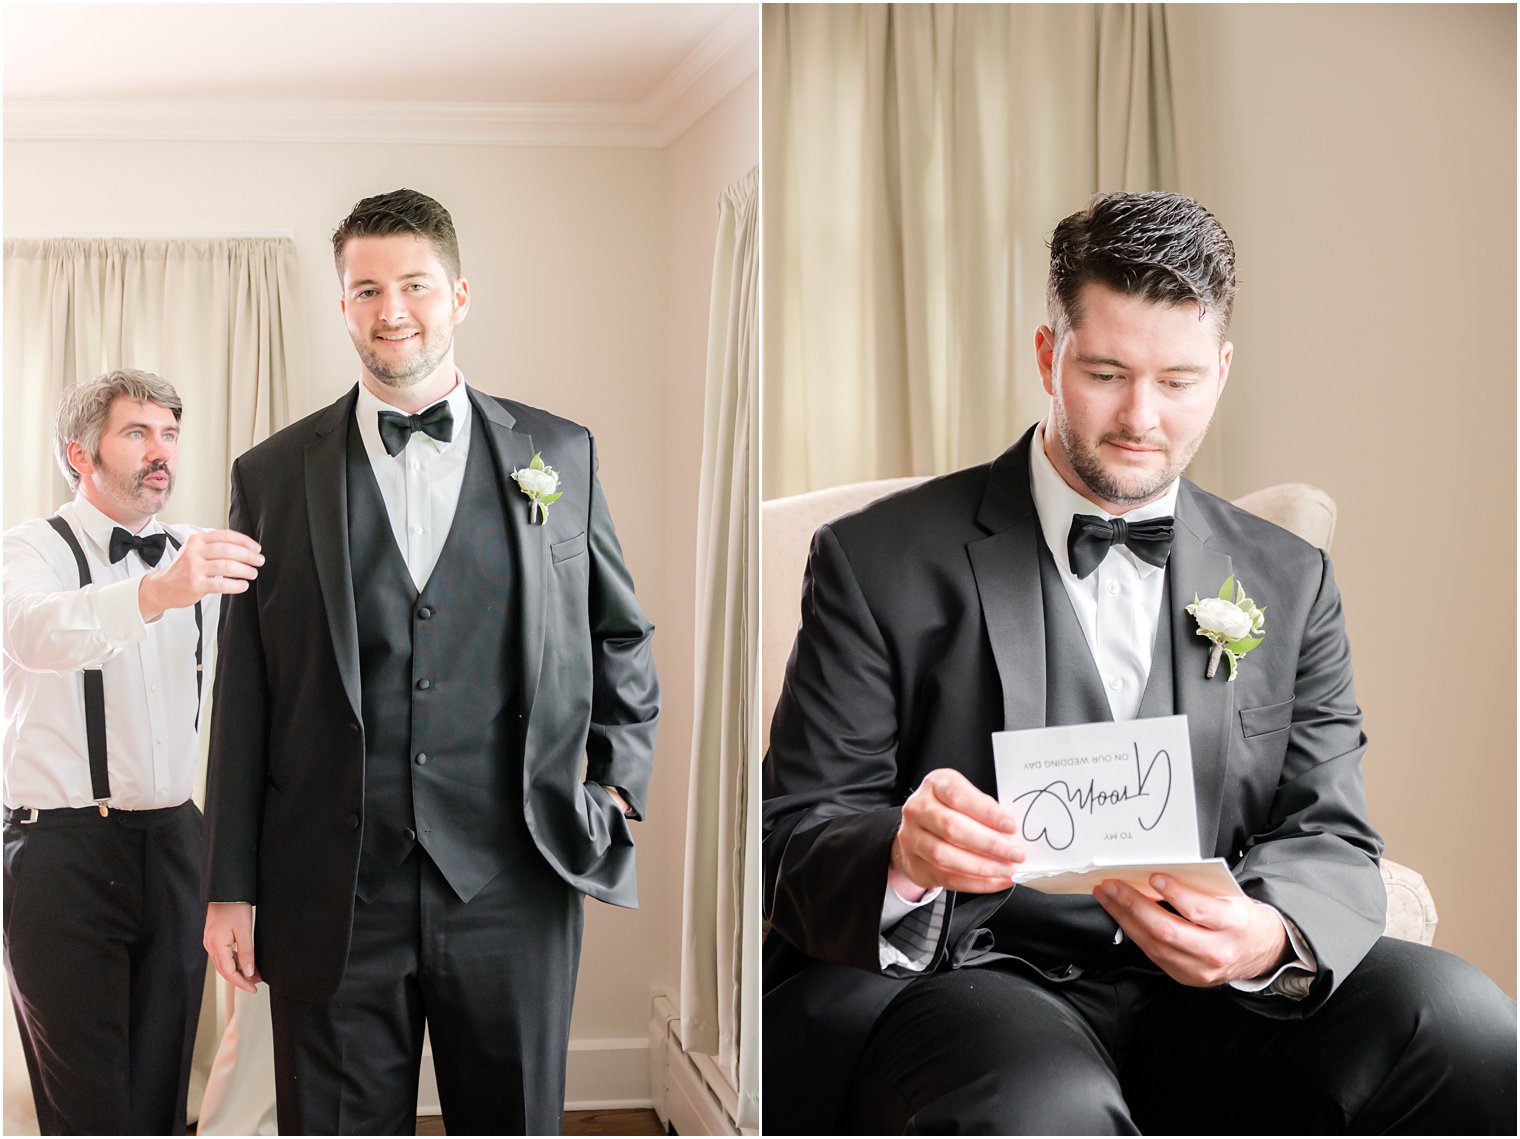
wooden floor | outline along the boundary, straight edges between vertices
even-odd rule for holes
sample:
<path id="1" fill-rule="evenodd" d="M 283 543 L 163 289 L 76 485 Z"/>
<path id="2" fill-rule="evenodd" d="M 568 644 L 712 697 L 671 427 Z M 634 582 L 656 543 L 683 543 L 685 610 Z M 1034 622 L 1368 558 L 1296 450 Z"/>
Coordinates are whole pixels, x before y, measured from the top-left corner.
<path id="1" fill-rule="evenodd" d="M 615 1136 L 660 1135 L 667 1134 L 653 1109 L 609 1109 L 599 1110 L 565 1111 L 564 1134 L 568 1136 Z M 418 1117 L 416 1134 L 420 1136 L 441 1136 L 446 1134 L 441 1116 Z"/>

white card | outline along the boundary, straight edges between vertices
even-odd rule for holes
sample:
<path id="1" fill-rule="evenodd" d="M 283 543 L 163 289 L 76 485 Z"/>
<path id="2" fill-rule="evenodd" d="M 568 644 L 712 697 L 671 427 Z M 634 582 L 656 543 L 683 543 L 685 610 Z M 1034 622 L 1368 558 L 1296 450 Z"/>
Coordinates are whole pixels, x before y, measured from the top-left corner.
<path id="1" fill-rule="evenodd" d="M 1092 867 L 1200 862 L 1190 745 L 1185 714 L 1167 717 L 999 732 L 992 734 L 999 801 L 1017 810 L 1027 857 L 1014 881 L 1034 880 L 1057 871 L 1082 871 Z"/>

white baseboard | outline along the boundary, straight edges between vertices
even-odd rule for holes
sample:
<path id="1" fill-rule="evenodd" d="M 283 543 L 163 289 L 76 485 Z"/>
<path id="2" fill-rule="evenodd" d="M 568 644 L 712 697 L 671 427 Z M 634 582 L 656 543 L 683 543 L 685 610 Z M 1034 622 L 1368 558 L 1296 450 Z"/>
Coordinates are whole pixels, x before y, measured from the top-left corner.
<path id="1" fill-rule="evenodd" d="M 608 1039 L 570 1040 L 566 1090 L 566 1110 L 579 1110 L 652 1107 L 652 1100 L 649 1079 L 649 1041 L 644 1038 L 614 1038 Z"/>
<path id="2" fill-rule="evenodd" d="M 571 1039 L 569 1046 L 566 1089 L 566 1110 L 589 1110 L 651 1107 L 649 1041 L 644 1038 L 612 1038 L 608 1039 Z M 426 1041 L 419 1081 L 418 1115 L 441 1115 L 441 1109 L 432 1059 L 431 1043 Z"/>
<path id="3" fill-rule="evenodd" d="M 662 1122 L 679 1135 L 739 1135 L 733 1121 L 737 1100 L 708 1057 L 694 1057 L 682 1048 L 679 1037 L 679 1018 L 671 998 L 662 993 L 654 997 L 650 1022 L 649 1059 L 649 1080 L 654 1109 Z M 729 1104 L 720 1099 L 720 1093 L 728 1093 Z"/>

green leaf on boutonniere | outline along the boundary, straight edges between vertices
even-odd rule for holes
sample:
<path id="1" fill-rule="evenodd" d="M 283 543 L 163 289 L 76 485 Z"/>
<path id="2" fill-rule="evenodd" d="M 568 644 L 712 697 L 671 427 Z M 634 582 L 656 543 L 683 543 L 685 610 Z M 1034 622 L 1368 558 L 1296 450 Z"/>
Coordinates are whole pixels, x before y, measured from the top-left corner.
<path id="1" fill-rule="evenodd" d="M 1235 680 L 1240 659 L 1260 645 L 1264 639 L 1264 606 L 1259 606 L 1247 595 L 1243 585 L 1232 573 L 1224 582 L 1217 596 L 1200 601 L 1196 593 L 1193 603 L 1183 608 L 1197 621 L 1196 633 L 1212 644 L 1205 673 L 1206 680 L 1214 678 L 1221 657 L 1229 660 L 1229 681 Z"/>
<path id="2" fill-rule="evenodd" d="M 529 467 L 512 471 L 511 476 L 523 494 L 527 496 L 530 502 L 529 525 L 546 520 L 548 506 L 562 496 L 559 490 L 560 479 L 554 468 L 544 463 L 541 452 L 535 452 L 530 461 Z"/>

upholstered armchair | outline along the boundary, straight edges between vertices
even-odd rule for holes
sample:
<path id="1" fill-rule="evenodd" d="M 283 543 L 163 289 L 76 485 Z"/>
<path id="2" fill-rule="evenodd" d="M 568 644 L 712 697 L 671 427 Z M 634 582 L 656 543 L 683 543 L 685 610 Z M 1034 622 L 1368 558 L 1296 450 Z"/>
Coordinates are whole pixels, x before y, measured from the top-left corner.
<path id="1" fill-rule="evenodd" d="M 822 523 L 863 506 L 880 497 L 923 481 L 916 476 L 845 485 L 762 503 L 761 628 L 762 705 L 766 718 L 766 735 L 800 617 L 800 586 L 812 535 Z M 1266 488 L 1235 500 L 1238 506 L 1285 528 L 1326 551 L 1334 535 L 1337 513 L 1333 499 L 1321 489 L 1295 482 Z M 1433 899 L 1420 874 L 1386 858 L 1380 864 L 1388 895 L 1386 934 L 1431 945 L 1438 918 Z"/>

